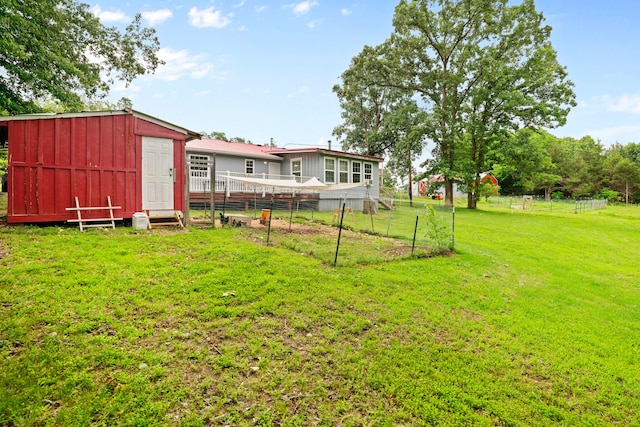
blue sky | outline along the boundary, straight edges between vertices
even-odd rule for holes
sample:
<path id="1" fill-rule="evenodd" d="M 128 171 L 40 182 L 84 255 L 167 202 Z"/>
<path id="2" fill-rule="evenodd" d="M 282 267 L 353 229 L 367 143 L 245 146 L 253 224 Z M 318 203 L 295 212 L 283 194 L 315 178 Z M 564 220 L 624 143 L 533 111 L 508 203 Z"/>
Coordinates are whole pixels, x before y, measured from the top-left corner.
<path id="1" fill-rule="evenodd" d="M 139 77 L 128 88 L 118 84 L 111 90 L 112 101 L 124 96 L 133 100 L 133 108 L 195 131 L 220 131 L 231 137 L 242 137 L 258 144 L 267 144 L 272 137 L 279 147 L 327 147 L 327 140 L 336 140 L 330 133 L 341 122 L 337 96 L 331 90 L 354 56 L 366 45 L 378 45 L 391 34 L 393 12 L 397 1 L 371 0 L 348 1 L 328 0 L 288 1 L 244 0 L 160 0 L 148 3 L 122 0 L 104 0 L 90 5 L 105 25 L 124 26 L 137 13 L 142 13 L 144 24 L 155 28 L 161 44 L 160 56 L 167 62 L 154 75 Z M 640 142 L 640 50 L 637 29 L 640 24 L 640 0 L 536 0 L 536 6 L 553 29 L 551 38 L 561 64 L 566 66 L 577 96 L 578 106 L 572 110 L 565 126 L 551 131 L 555 136 L 579 138 L 589 134 L 606 146 L 615 143 Z"/>

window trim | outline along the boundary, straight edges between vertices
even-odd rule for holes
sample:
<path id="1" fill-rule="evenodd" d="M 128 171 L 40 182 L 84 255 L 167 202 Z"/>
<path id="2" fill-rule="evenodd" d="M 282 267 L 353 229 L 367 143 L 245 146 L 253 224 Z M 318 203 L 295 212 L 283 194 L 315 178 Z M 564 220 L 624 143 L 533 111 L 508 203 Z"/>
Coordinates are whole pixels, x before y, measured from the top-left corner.
<path id="1" fill-rule="evenodd" d="M 364 163 L 363 164 L 363 178 L 365 183 L 369 183 L 372 184 L 373 182 L 373 164 L 371 163 L 366 162 Z M 367 171 L 367 166 L 369 170 L 369 172 L 367 172 Z"/>
<path id="2" fill-rule="evenodd" d="M 327 184 L 334 184 L 336 181 L 336 158 L 330 157 L 324 157 L 323 159 L 324 173 L 324 183 Z M 327 169 L 327 161 L 332 161 L 333 163 L 333 169 Z M 327 172 L 329 172 L 333 174 L 333 179 L 328 181 L 327 177 Z"/>
<path id="3" fill-rule="evenodd" d="M 346 183 L 350 183 L 350 163 L 348 159 L 338 159 L 338 182 L 341 184 Z M 342 171 L 341 166 L 345 164 L 346 164 L 346 170 Z M 346 180 L 343 181 L 343 174 L 345 174 L 345 176 Z"/>
<path id="4" fill-rule="evenodd" d="M 212 156 L 207 154 L 189 153 L 189 187 L 191 192 L 196 190 L 191 188 L 193 187 L 195 182 L 200 182 L 207 183 L 204 189 L 208 190 L 209 185 L 211 185 L 211 168 Z"/>
<path id="5" fill-rule="evenodd" d="M 352 161 L 351 164 L 351 178 L 353 183 L 361 183 L 362 181 L 362 162 L 360 161 Z M 355 166 L 358 165 L 358 169 L 357 173 L 355 170 Z M 357 175 L 357 180 L 356 178 Z"/>
<path id="6" fill-rule="evenodd" d="M 302 177 L 302 158 L 300 157 L 296 158 L 291 158 L 290 161 L 290 173 L 292 176 L 301 177 Z M 300 170 L 296 173 L 294 170 L 293 166 L 295 162 L 299 162 L 300 166 Z"/>
<path id="7" fill-rule="evenodd" d="M 253 175 L 255 174 L 255 160 L 253 159 L 245 159 L 245 174 L 250 175 L 248 174 Z M 248 171 L 250 167 L 251 171 L 251 172 Z"/>

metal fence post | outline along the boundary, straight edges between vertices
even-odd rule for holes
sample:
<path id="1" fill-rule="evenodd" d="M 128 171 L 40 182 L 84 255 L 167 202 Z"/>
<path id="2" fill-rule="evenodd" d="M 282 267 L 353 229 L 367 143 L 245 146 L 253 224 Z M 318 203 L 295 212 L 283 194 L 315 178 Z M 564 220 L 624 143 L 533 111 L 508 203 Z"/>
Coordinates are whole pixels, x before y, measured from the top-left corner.
<path id="1" fill-rule="evenodd" d="M 346 203 L 344 202 L 343 201 L 341 216 L 339 230 L 338 238 L 337 243 L 335 256 L 334 261 L 334 266 L 336 266 L 337 262 L 338 255 L 341 237 L 343 222 L 345 207 Z"/>

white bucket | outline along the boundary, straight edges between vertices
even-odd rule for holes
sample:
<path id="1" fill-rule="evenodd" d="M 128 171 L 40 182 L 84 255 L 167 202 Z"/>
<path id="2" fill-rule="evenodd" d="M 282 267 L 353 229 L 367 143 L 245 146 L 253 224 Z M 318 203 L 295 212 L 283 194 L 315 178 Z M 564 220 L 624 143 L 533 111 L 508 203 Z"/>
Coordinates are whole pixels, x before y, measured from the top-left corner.
<path id="1" fill-rule="evenodd" d="M 137 212 L 133 214 L 132 219 L 132 225 L 133 229 L 140 230 L 146 230 L 148 227 L 148 219 L 146 213 L 142 212 Z"/>

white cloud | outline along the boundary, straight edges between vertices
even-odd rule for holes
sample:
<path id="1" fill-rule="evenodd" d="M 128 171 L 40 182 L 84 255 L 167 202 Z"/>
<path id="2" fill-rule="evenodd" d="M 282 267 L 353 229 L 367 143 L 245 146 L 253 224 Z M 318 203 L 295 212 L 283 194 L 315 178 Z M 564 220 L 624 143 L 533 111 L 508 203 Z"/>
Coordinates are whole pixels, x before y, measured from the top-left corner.
<path id="1" fill-rule="evenodd" d="M 617 112 L 629 113 L 634 114 L 640 114 L 640 95 L 631 95 L 625 94 L 618 98 L 615 98 L 608 95 L 603 97 L 606 107 L 608 111 Z"/>
<path id="2" fill-rule="evenodd" d="M 294 98 L 305 93 L 307 93 L 311 90 L 310 89 L 309 87 L 305 85 L 300 88 L 295 92 L 288 95 L 288 98 Z"/>
<path id="3" fill-rule="evenodd" d="M 213 73 L 214 68 L 213 64 L 208 63 L 204 63 L 199 66 L 191 72 L 191 77 L 196 78 L 196 79 L 203 78 Z"/>
<path id="4" fill-rule="evenodd" d="M 198 79 L 214 75 L 215 66 L 206 60 L 206 55 L 201 54 L 197 55 L 192 55 L 186 50 L 176 50 L 169 48 L 161 48 L 158 52 L 158 57 L 166 63 L 158 68 L 154 76 L 162 80 L 169 81 L 175 81 L 182 78 L 187 77 Z M 224 78 L 224 74 L 220 74 L 215 77 Z"/>
<path id="5" fill-rule="evenodd" d="M 112 11 L 103 11 L 99 5 L 95 5 L 90 11 L 103 22 L 126 22 L 130 20 L 122 11 L 110 12 Z"/>
<path id="6" fill-rule="evenodd" d="M 222 16 L 221 10 L 214 10 L 214 6 L 201 10 L 196 7 L 192 7 L 189 12 L 189 20 L 190 24 L 198 28 L 212 27 L 220 29 L 225 27 L 231 23 L 230 15 Z"/>
<path id="7" fill-rule="evenodd" d="M 315 20 L 307 23 L 306 25 L 309 29 L 313 29 L 319 24 L 323 21 L 321 20 Z"/>
<path id="8" fill-rule="evenodd" d="M 267 6 L 265 5 L 255 6 L 255 12 L 260 13 L 267 9 Z"/>
<path id="9" fill-rule="evenodd" d="M 293 9 L 293 13 L 298 16 L 303 15 L 308 13 L 312 7 L 317 5 L 319 3 L 315 0 L 309 0 L 311 1 L 306 1 L 299 3 L 291 5 L 289 6 Z"/>
<path id="10" fill-rule="evenodd" d="M 344 16 L 347 16 L 351 14 L 352 12 L 351 10 L 346 8 L 342 8 L 341 10 L 341 14 Z"/>
<path id="11" fill-rule="evenodd" d="M 141 13 L 142 17 L 152 26 L 159 24 L 165 21 L 173 16 L 172 10 L 167 9 L 162 9 L 154 11 L 146 11 Z"/>
<path id="12" fill-rule="evenodd" d="M 243 6 L 244 6 L 245 2 L 244 0 L 241 1 L 237 4 L 233 5 L 233 8 L 239 8 Z"/>
<path id="13" fill-rule="evenodd" d="M 606 145 L 610 145 L 617 142 L 623 144 L 639 140 L 640 130 L 640 126 L 634 125 L 624 125 L 622 126 L 618 126 L 595 130 L 590 130 L 585 133 L 585 135 L 589 135 L 598 140 L 601 140 Z"/>

